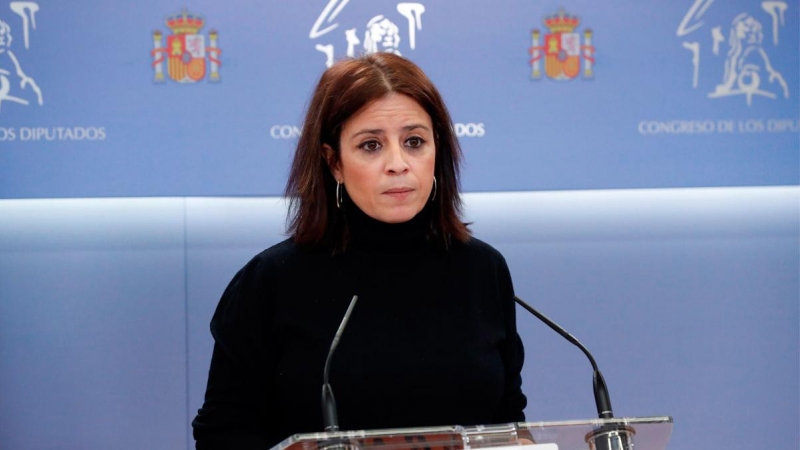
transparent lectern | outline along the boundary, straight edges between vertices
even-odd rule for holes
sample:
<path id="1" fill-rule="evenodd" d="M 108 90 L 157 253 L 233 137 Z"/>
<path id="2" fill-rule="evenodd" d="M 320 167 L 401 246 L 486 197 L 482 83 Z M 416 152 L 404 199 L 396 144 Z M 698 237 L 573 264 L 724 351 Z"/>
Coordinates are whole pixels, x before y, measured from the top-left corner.
<path id="1" fill-rule="evenodd" d="M 521 450 L 520 445 L 527 445 L 530 450 L 653 450 L 665 450 L 672 431 L 672 417 L 659 417 L 596 419 L 588 420 L 545 422 L 526 422 L 498 425 L 429 427 L 327 432 L 293 435 L 275 446 L 271 450 L 464 450 L 488 448 L 500 450 L 503 446 Z"/>

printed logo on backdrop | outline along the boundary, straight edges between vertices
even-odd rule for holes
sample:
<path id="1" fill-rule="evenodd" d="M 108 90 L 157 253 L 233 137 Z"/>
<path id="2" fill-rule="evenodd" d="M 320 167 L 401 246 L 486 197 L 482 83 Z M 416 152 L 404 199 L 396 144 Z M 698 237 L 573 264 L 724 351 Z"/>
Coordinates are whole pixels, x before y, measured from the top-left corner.
<path id="1" fill-rule="evenodd" d="M 205 25 L 205 20 L 203 16 L 188 11 L 184 8 L 181 12 L 167 17 L 165 23 L 171 34 L 167 36 L 165 43 L 161 29 L 153 32 L 153 48 L 151 55 L 153 59 L 154 80 L 157 84 L 166 82 L 164 71 L 165 64 L 168 78 L 178 83 L 195 83 L 206 78 L 207 73 L 209 82 L 220 82 L 220 58 L 221 50 L 218 45 L 218 32 L 212 29 L 208 34 L 208 46 L 206 46 L 206 36 L 199 32 Z"/>
<path id="2" fill-rule="evenodd" d="M 25 106 L 32 105 L 43 105 L 44 103 L 42 91 L 32 74 L 28 74 L 24 68 L 27 58 L 27 53 L 31 45 L 31 31 L 36 29 L 35 16 L 39 9 L 38 3 L 33 2 L 10 2 L 9 7 L 10 14 L 0 14 L 0 114 L 3 110 L 3 103 L 14 103 Z M 22 39 L 21 43 L 17 40 L 21 33 Z"/>
<path id="3" fill-rule="evenodd" d="M 530 78 L 534 80 L 541 80 L 544 72 L 548 78 L 557 81 L 564 81 L 577 78 L 581 73 L 581 58 L 583 62 L 583 69 L 582 78 L 589 79 L 594 77 L 595 48 L 592 44 L 592 29 L 583 29 L 583 42 L 581 42 L 581 34 L 577 30 L 580 24 L 580 17 L 566 14 L 562 8 L 557 13 L 542 19 L 549 32 L 542 37 L 540 29 L 531 30 L 531 45 L 529 49 L 531 70 Z"/>
<path id="4" fill-rule="evenodd" d="M 486 131 L 484 123 L 469 122 L 471 123 L 454 123 L 454 129 L 458 137 L 475 138 L 485 137 Z M 277 140 L 294 139 L 299 138 L 302 132 L 301 128 L 295 125 L 275 125 L 269 128 L 270 137 Z"/>
<path id="5" fill-rule="evenodd" d="M 17 107 L 44 106 L 43 89 L 36 80 L 36 74 L 30 72 L 25 68 L 30 61 L 29 51 L 34 47 L 34 33 L 36 29 L 36 15 L 41 10 L 37 2 L 23 1 L 14 1 L 9 3 L 8 11 L 0 11 L 0 115 L 8 113 Z M 70 126 L 38 127 L 34 126 L 4 127 L 0 126 L 0 142 L 25 141 L 97 141 L 106 139 L 106 131 L 104 127 L 90 126 Z"/>
<path id="6" fill-rule="evenodd" d="M 754 3 L 750 11 L 727 10 L 733 18 L 728 22 L 717 19 L 713 22 L 705 18 L 714 0 L 695 0 L 678 26 L 676 34 L 682 40 L 681 45 L 691 53 L 692 75 L 692 88 L 707 91 L 705 84 L 699 88 L 701 67 L 706 68 L 715 79 L 715 87 L 706 95 L 713 99 L 740 95 L 749 107 L 756 97 L 770 99 L 789 98 L 789 88 L 781 72 L 786 65 L 779 61 L 772 61 L 770 55 L 776 53 L 780 45 L 780 32 L 785 26 L 785 13 L 788 8 L 787 1 L 763 1 L 758 5 Z M 712 57 L 703 51 L 710 47 Z"/>
<path id="7" fill-rule="evenodd" d="M 685 63 L 687 67 L 687 89 L 693 89 L 708 102 L 723 102 L 748 108 L 757 102 L 788 102 L 793 94 L 782 73 L 788 70 L 796 70 L 788 53 L 781 51 L 781 33 L 786 27 L 786 11 L 790 8 L 787 0 L 754 2 L 746 10 L 723 3 L 715 4 L 713 0 L 694 0 L 677 26 L 676 33 L 681 46 L 688 51 L 690 56 Z M 695 120 L 640 121 L 637 130 L 644 135 L 760 133 L 800 133 L 800 122 L 797 118 L 760 117 L 744 120 L 711 119 Z"/>
<path id="8" fill-rule="evenodd" d="M 314 23 L 308 36 L 315 44 L 315 49 L 324 55 L 326 67 L 331 67 L 336 59 L 345 56 L 353 57 L 361 53 L 368 54 L 381 51 L 401 55 L 401 47 L 407 43 L 409 50 L 416 50 L 417 32 L 422 30 L 422 17 L 426 7 L 420 3 L 397 3 L 394 11 L 386 11 L 374 16 L 365 23 L 340 22 L 338 19 L 350 0 L 330 0 Z M 361 9 L 372 5 L 368 2 Z"/>
<path id="9" fill-rule="evenodd" d="M 416 49 L 418 32 L 422 31 L 422 16 L 426 9 L 422 3 L 397 3 L 394 11 L 384 11 L 373 16 L 366 14 L 369 19 L 363 23 L 358 23 L 352 19 L 356 12 L 361 12 L 371 5 L 368 1 L 361 6 L 348 9 L 348 14 L 342 14 L 350 0 L 329 0 L 312 26 L 309 35 L 310 40 L 315 43 L 315 49 L 321 53 L 327 67 L 332 66 L 335 60 L 345 56 L 354 57 L 360 54 L 368 54 L 376 52 L 388 52 L 400 55 L 407 48 L 412 51 Z M 486 132 L 484 124 L 477 122 L 455 123 L 454 128 L 458 137 L 479 138 L 484 136 Z M 303 131 L 300 126 L 288 124 L 270 126 L 269 132 L 272 139 L 297 139 Z"/>

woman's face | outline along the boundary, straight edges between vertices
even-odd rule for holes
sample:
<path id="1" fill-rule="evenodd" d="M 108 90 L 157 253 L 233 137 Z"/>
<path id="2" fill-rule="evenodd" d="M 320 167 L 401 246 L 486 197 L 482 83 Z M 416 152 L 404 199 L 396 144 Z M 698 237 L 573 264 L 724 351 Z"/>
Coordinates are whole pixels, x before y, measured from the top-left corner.
<path id="1" fill-rule="evenodd" d="M 340 154 L 337 162 L 332 147 L 324 146 L 326 156 L 335 178 L 343 184 L 349 197 L 364 212 L 372 218 L 388 223 L 398 223 L 408 221 L 421 211 L 430 197 L 433 184 L 435 157 L 434 133 L 431 118 L 416 101 L 402 94 L 391 94 L 368 104 L 346 121 L 340 136 Z"/>

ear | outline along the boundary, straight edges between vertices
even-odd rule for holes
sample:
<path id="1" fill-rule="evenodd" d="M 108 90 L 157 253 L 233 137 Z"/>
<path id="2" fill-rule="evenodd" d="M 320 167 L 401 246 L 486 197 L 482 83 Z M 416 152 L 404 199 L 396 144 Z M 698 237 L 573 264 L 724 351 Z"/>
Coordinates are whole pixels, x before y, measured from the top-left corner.
<path id="1" fill-rule="evenodd" d="M 330 169 L 334 179 L 341 182 L 342 180 L 341 162 L 336 153 L 328 144 L 323 144 L 323 154 L 326 161 Z"/>

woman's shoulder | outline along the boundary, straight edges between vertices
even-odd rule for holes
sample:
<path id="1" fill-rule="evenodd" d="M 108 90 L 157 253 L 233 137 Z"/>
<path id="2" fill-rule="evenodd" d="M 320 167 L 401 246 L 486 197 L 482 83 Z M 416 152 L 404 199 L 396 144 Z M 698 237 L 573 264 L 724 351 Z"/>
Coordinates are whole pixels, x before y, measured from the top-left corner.
<path id="1" fill-rule="evenodd" d="M 300 245 L 294 242 L 293 238 L 288 238 L 267 248 L 254 256 L 240 271 L 247 272 L 258 277 L 269 275 L 273 277 L 279 277 L 286 272 L 298 267 L 307 267 L 315 261 L 330 255 L 330 252 L 326 253 L 324 249 Z"/>
<path id="2" fill-rule="evenodd" d="M 279 265 L 297 257 L 300 253 L 300 248 L 290 237 L 263 250 L 252 258 L 251 262 L 260 265 Z"/>
<path id="3" fill-rule="evenodd" d="M 491 245 L 471 235 L 470 238 L 465 242 L 455 241 L 452 246 L 452 251 L 459 256 L 466 256 L 470 258 L 477 258 L 485 261 L 504 262 L 505 260 L 501 252 Z"/>
<path id="4" fill-rule="evenodd" d="M 453 242 L 450 248 L 450 259 L 456 266 L 467 270 L 468 273 L 503 273 L 508 272 L 507 262 L 501 252 L 491 245 L 475 237 L 471 237 L 465 242 Z"/>
<path id="5" fill-rule="evenodd" d="M 256 309 L 263 308 L 267 299 L 275 300 L 299 283 L 306 268 L 310 265 L 309 261 L 313 259 L 312 252 L 295 244 L 290 237 L 258 253 L 239 269 L 229 283 L 223 294 L 216 316 L 223 317 L 227 310 Z"/>

